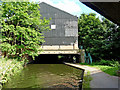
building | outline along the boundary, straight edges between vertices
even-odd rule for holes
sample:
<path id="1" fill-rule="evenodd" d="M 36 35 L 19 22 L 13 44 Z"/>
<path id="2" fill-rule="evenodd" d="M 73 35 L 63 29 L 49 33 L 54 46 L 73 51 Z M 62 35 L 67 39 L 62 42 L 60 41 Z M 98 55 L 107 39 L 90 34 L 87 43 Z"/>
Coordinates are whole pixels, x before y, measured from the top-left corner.
<path id="1" fill-rule="evenodd" d="M 47 19 L 52 18 L 52 20 L 50 22 L 50 26 L 52 30 L 50 31 L 45 31 L 43 32 L 45 37 L 45 41 L 47 41 L 43 44 L 42 49 L 45 51 L 41 53 L 44 54 L 78 54 L 78 49 L 79 51 L 78 46 L 78 19 L 77 17 L 70 14 L 57 8 L 50 5 L 46 3 L 43 2 L 39 4 L 40 6 L 40 13 L 42 16 L 43 19 L 45 17 Z"/>

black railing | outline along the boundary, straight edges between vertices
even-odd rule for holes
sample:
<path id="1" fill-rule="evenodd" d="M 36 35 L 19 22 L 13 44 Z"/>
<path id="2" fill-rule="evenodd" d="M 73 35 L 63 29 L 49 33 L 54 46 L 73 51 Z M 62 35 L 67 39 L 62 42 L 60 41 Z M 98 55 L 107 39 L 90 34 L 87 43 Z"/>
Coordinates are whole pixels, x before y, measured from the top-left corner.
<path id="1" fill-rule="evenodd" d="M 84 71 L 86 70 L 82 69 L 81 78 L 79 82 L 78 81 L 79 85 L 79 90 L 82 90 L 82 86 L 84 75 Z"/>

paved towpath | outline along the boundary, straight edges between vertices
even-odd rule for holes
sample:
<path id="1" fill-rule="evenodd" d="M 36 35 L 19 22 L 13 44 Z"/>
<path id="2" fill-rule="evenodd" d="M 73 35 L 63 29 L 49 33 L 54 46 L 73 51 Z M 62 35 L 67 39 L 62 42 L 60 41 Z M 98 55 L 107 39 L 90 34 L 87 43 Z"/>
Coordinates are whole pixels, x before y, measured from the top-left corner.
<path id="1" fill-rule="evenodd" d="M 85 72 L 89 71 L 91 75 L 92 79 L 90 83 L 91 88 L 118 88 L 118 90 L 120 90 L 120 77 L 112 76 L 109 75 L 96 68 L 83 65 L 74 64 L 68 63 L 64 63 L 66 64 L 81 68 L 85 70 Z"/>

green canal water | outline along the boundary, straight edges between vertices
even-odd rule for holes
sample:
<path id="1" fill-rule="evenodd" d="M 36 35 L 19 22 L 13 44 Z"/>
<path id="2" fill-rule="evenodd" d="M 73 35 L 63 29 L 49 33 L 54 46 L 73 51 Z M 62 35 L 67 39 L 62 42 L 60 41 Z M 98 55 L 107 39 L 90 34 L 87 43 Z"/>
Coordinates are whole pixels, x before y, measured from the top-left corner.
<path id="1" fill-rule="evenodd" d="M 65 87 L 70 88 L 78 88 L 78 81 L 79 81 L 81 76 L 80 76 L 82 72 L 82 70 L 78 69 L 62 64 L 28 64 L 30 65 L 26 65 L 28 66 L 24 68 L 22 72 L 12 77 L 10 81 L 3 86 L 3 88 L 67 88 Z"/>

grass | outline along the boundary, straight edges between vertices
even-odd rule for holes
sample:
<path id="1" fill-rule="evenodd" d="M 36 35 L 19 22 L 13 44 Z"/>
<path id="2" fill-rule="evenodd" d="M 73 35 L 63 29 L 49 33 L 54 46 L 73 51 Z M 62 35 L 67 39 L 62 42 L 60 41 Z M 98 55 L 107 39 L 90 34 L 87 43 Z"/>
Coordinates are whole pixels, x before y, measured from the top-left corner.
<path id="1" fill-rule="evenodd" d="M 87 88 L 87 90 L 91 90 L 90 87 L 90 82 L 92 79 L 91 75 L 90 77 L 90 72 L 86 72 L 88 73 L 84 74 L 84 77 L 83 81 L 84 79 L 83 84 L 83 88 Z"/>
<path id="2" fill-rule="evenodd" d="M 88 66 L 97 68 L 106 73 L 112 76 L 118 76 L 117 73 L 118 67 L 111 66 L 103 65 L 95 65 L 95 63 L 91 64 L 81 63 L 83 65 L 87 65 Z M 90 86 L 90 82 L 92 79 L 91 75 L 90 77 L 90 72 L 87 72 L 87 75 L 86 73 L 84 77 L 83 88 L 87 88 L 87 90 L 91 90 Z"/>
<path id="3" fill-rule="evenodd" d="M 88 64 L 81 64 L 83 65 L 92 66 L 90 67 L 95 67 L 108 74 L 112 76 L 119 76 L 117 75 L 118 67 L 109 66 L 105 65 L 100 65 L 90 64 L 92 65 Z"/>
<path id="4" fill-rule="evenodd" d="M 16 73 L 21 71 L 23 68 L 23 62 L 18 61 L 13 59 L 9 59 L 9 60 L 2 57 L 1 59 L 0 57 L 0 83 L 4 83 L 3 84 L 10 80 L 10 78 L 11 76 L 16 74 Z M 1 89 L 1 85 L 0 87 Z"/>
<path id="5" fill-rule="evenodd" d="M 108 66 L 98 65 L 94 65 L 91 67 L 95 67 L 98 68 L 102 71 L 108 74 L 113 76 L 117 76 L 117 72 L 118 68 L 116 67 Z M 89 66 L 91 66 L 90 64 Z"/>

